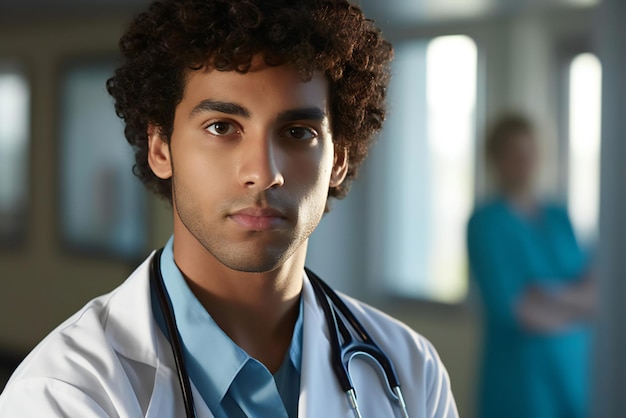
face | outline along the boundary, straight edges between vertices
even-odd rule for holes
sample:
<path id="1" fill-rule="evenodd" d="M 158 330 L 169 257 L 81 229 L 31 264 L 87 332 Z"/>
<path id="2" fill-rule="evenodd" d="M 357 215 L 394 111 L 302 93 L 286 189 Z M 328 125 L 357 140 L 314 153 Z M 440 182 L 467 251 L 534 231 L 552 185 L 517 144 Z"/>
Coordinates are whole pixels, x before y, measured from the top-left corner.
<path id="1" fill-rule="evenodd" d="M 536 167 L 537 151 L 534 137 L 528 133 L 518 133 L 507 139 L 505 145 L 497 158 L 496 165 L 500 181 L 505 187 L 513 189 L 519 189 L 526 188 L 531 185 Z"/>
<path id="2" fill-rule="evenodd" d="M 258 58 L 249 73 L 223 72 L 209 69 L 192 72 L 187 80 L 182 101 L 176 108 L 172 135 L 168 146 L 152 128 L 149 133 L 150 143 L 149 162 L 156 175 L 162 178 L 172 177 L 175 235 L 176 245 L 182 240 L 195 240 L 206 250 L 206 254 L 232 270 L 251 272 L 265 272 L 276 268 L 300 250 L 321 219 L 326 205 L 328 189 L 342 183 L 347 170 L 345 151 L 335 152 L 330 126 L 327 81 L 321 74 L 304 83 L 297 72 L 289 66 L 269 67 Z M 183 232 L 176 235 L 177 225 Z"/>

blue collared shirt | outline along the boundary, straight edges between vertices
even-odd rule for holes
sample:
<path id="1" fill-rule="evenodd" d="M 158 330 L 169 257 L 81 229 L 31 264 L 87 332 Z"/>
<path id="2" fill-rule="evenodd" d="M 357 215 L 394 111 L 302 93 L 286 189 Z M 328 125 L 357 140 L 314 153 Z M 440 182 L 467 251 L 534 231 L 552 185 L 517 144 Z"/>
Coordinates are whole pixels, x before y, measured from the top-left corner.
<path id="1" fill-rule="evenodd" d="M 191 291 L 173 259 L 173 236 L 165 246 L 161 258 L 161 271 L 164 283 L 172 305 L 182 343 L 187 369 L 191 380 L 216 418 L 232 418 L 256 416 L 287 418 L 296 418 L 300 388 L 300 374 L 302 347 L 302 302 L 288 353 L 279 370 L 273 376 L 262 363 L 251 357 L 228 337 L 214 321 Z M 152 288 L 152 306 L 155 318 L 162 331 L 167 335 L 165 324 L 159 304 Z"/>

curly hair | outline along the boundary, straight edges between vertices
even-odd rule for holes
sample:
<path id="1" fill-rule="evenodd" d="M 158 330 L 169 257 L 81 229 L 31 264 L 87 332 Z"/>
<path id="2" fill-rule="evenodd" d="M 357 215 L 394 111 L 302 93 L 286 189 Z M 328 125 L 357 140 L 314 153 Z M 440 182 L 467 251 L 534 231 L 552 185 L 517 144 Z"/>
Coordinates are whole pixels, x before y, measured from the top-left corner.
<path id="1" fill-rule="evenodd" d="M 190 72 L 201 69 L 209 63 L 219 71 L 247 72 L 255 55 L 261 54 L 268 65 L 290 64 L 296 68 L 303 80 L 310 80 L 314 73 L 324 73 L 329 83 L 329 99 L 334 142 L 348 150 L 349 164 L 346 180 L 341 186 L 329 189 L 329 196 L 340 198 L 344 197 L 385 118 L 385 100 L 389 74 L 389 66 L 393 53 L 391 44 L 384 40 L 379 29 L 355 6 L 344 0 L 168 0 L 152 2 L 148 10 L 135 18 L 119 42 L 123 63 L 107 82 L 107 89 L 115 101 L 116 114 L 125 121 L 125 135 L 135 152 L 134 173 L 153 191 L 171 201 L 171 179 L 163 180 L 154 175 L 148 164 L 148 124 L 156 126 L 167 142 L 172 134 L 175 109 L 182 100 L 186 77 Z"/>

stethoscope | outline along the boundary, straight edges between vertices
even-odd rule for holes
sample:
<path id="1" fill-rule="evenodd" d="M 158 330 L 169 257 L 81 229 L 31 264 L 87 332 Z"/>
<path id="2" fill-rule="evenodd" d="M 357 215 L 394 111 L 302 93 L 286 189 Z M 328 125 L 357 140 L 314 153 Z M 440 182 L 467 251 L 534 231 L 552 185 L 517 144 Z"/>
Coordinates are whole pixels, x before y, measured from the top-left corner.
<path id="1" fill-rule="evenodd" d="M 331 346 L 331 360 L 334 372 L 342 389 L 346 394 L 350 406 L 356 418 L 362 418 L 357 401 L 356 393 L 349 372 L 349 365 L 352 359 L 358 356 L 363 356 L 368 359 L 381 370 L 385 378 L 389 397 L 400 406 L 403 418 L 409 418 L 408 412 L 394 367 L 389 358 L 372 338 L 360 322 L 333 289 L 315 274 L 309 270 L 305 268 L 306 272 L 316 296 L 322 307 L 328 327 Z M 187 418 L 195 418 L 196 414 L 190 382 L 185 364 L 181 341 L 172 306 L 166 291 L 160 267 L 161 249 L 154 255 L 150 265 L 150 280 L 157 293 L 158 300 L 169 336 L 176 366 Z M 358 338 L 353 337 L 345 321 L 352 327 Z"/>

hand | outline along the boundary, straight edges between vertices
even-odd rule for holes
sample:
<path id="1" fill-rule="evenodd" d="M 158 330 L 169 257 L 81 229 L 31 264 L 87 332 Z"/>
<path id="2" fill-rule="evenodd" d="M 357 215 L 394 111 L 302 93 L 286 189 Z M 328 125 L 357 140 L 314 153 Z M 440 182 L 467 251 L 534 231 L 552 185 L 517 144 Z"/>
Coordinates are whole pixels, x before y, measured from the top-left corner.
<path id="1" fill-rule="evenodd" d="M 596 298 L 597 290 L 595 280 L 589 276 L 572 284 L 567 284 L 556 287 L 529 286 L 516 308 L 517 315 L 521 324 L 530 331 L 544 333 L 557 332 L 574 323 L 589 319 L 594 315 L 597 303 Z"/>
<path id="2" fill-rule="evenodd" d="M 569 316 L 559 307 L 554 298 L 557 293 L 552 288 L 550 291 L 538 286 L 534 285 L 529 287 L 519 302 L 516 310 L 518 318 L 524 328 L 530 331 L 540 333 L 553 333 L 563 329 L 569 324 Z"/>

